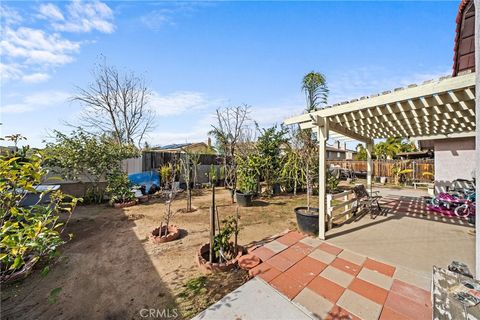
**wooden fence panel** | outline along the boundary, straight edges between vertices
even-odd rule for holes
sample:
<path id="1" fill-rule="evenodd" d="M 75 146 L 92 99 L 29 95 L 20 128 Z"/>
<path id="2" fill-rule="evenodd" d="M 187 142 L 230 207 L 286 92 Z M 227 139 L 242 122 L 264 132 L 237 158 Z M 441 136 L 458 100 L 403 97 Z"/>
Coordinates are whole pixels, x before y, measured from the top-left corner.
<path id="1" fill-rule="evenodd" d="M 405 170 L 408 169 L 413 171 L 405 174 L 405 175 L 408 180 L 414 180 L 422 182 L 432 182 L 432 175 L 425 175 L 424 173 L 429 173 L 434 174 L 434 159 L 427 159 L 425 160 L 373 160 L 373 175 L 376 177 L 385 176 L 383 177 L 394 178 L 394 168 L 397 167 L 401 170 Z M 367 170 L 367 161 L 349 160 L 327 160 L 327 165 L 332 165 L 339 166 L 342 168 L 352 170 L 357 173 L 366 174 Z"/>

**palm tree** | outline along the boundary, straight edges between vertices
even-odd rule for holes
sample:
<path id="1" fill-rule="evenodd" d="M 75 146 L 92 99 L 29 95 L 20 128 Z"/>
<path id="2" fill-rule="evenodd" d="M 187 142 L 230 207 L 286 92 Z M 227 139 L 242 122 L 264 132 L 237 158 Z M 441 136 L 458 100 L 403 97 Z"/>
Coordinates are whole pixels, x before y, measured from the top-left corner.
<path id="1" fill-rule="evenodd" d="M 306 110 L 309 112 L 313 111 L 322 104 L 326 104 L 329 90 L 326 84 L 326 78 L 322 73 L 311 71 L 304 76 L 302 80 L 302 89 L 306 96 L 307 106 Z"/>

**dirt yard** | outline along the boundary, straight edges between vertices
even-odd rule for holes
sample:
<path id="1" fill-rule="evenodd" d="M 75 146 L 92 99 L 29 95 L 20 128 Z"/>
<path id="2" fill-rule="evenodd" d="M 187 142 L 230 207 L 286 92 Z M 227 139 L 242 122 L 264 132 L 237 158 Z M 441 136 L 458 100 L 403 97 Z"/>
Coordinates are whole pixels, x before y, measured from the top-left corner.
<path id="1" fill-rule="evenodd" d="M 172 222 L 186 231 L 181 239 L 170 243 L 155 245 L 149 241 L 147 234 L 161 223 L 165 204 L 159 199 L 153 199 L 148 203 L 124 209 L 115 209 L 102 205 L 81 206 L 76 209 L 67 229 L 67 233 L 73 233 L 73 239 L 61 248 L 61 256 L 46 276 L 41 274 L 41 266 L 29 277 L 22 282 L 2 287 L 2 319 L 119 319 L 172 318 L 179 319 L 191 317 L 243 283 L 247 278 L 246 273 L 240 270 L 231 273 L 204 277 L 195 264 L 194 255 L 199 246 L 209 240 L 209 209 L 211 192 L 203 189 L 193 198 L 193 205 L 197 210 L 191 213 L 178 212 Z M 305 204 L 305 195 L 295 196 L 280 196 L 269 199 L 257 199 L 251 208 L 240 208 L 240 226 L 239 243 L 245 245 L 288 229 L 296 229 L 293 207 Z M 235 206 L 230 204 L 229 193 L 220 188 L 217 192 L 217 205 L 221 219 L 235 213 Z M 173 206 L 175 210 L 185 208 L 186 202 L 183 194 L 178 197 Z"/>

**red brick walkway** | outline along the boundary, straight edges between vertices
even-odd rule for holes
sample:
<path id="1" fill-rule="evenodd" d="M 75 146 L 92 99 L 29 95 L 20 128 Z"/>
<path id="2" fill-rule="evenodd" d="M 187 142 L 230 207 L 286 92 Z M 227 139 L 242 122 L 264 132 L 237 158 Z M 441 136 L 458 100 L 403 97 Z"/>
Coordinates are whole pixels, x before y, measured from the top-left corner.
<path id="1" fill-rule="evenodd" d="M 251 275 L 260 277 L 289 299 L 302 306 L 321 319 L 390 319 L 431 319 L 432 315 L 431 298 L 430 292 L 398 279 L 395 267 L 331 245 L 327 242 L 311 237 L 306 237 L 300 233 L 292 231 L 275 240 L 251 251 L 264 262 L 250 271 Z"/>

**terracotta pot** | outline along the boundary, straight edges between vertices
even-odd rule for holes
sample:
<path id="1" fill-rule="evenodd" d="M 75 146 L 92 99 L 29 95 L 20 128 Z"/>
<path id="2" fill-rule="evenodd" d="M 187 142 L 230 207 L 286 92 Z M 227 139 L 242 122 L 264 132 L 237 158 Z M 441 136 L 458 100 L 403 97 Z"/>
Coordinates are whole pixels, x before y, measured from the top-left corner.
<path id="1" fill-rule="evenodd" d="M 171 225 L 168 228 L 168 232 L 166 236 L 164 235 L 165 233 L 166 226 L 162 226 L 162 228 L 160 231 L 160 227 L 154 229 L 149 235 L 150 240 L 155 244 L 159 244 L 176 240 L 180 237 L 180 230 L 177 226 Z M 162 236 L 159 235 L 162 234 Z"/>
<path id="2" fill-rule="evenodd" d="M 131 200 L 133 201 L 118 203 L 114 203 L 113 206 L 115 208 L 124 208 L 133 206 L 137 204 L 137 201 L 135 200 Z"/>
<path id="3" fill-rule="evenodd" d="M 255 267 L 261 263 L 261 261 L 259 257 L 257 257 L 254 253 L 250 253 L 240 257 L 238 260 L 238 264 L 240 267 L 241 268 L 245 270 L 249 270 Z"/>
<path id="4" fill-rule="evenodd" d="M 243 247 L 237 244 L 237 255 L 234 259 L 227 261 L 219 263 L 211 263 L 208 261 L 208 257 L 210 246 L 211 245 L 208 243 L 201 246 L 197 252 L 195 258 L 196 261 L 201 270 L 206 273 L 219 272 L 224 272 L 228 271 L 232 269 L 236 266 L 239 259 L 243 254 Z"/>

